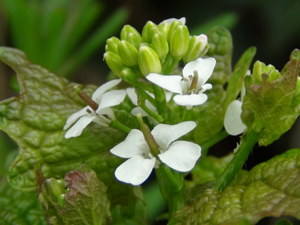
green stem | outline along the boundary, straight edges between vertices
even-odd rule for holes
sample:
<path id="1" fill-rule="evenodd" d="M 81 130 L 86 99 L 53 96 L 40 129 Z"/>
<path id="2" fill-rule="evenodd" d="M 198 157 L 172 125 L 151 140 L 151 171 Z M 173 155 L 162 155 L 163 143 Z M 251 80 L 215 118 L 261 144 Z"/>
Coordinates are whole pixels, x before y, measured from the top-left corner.
<path id="1" fill-rule="evenodd" d="M 164 69 L 162 74 L 169 75 L 167 74 L 171 74 L 171 73 L 176 65 L 177 65 L 180 60 L 180 58 L 178 59 L 172 58 L 172 60 L 169 66 Z"/>
<path id="2" fill-rule="evenodd" d="M 220 133 L 201 144 L 202 152 L 201 150 L 202 154 L 201 152 L 202 157 L 206 155 L 210 147 L 214 145 L 220 141 L 228 136 L 228 134 L 225 129 L 224 131 L 220 132 Z"/>
<path id="3" fill-rule="evenodd" d="M 166 69 L 170 66 L 172 59 L 172 57 L 170 53 L 169 53 L 165 59 L 162 64 L 162 70 L 161 70 L 163 75 L 164 74 L 166 73 L 164 73 Z"/>
<path id="4" fill-rule="evenodd" d="M 217 180 L 213 187 L 219 191 L 223 191 L 230 183 L 232 181 L 247 159 L 252 150 L 252 149 L 257 141 L 260 134 L 252 130 L 250 130 L 242 140 L 238 150 L 234 157 L 227 166 L 221 175 Z"/>
<path id="5" fill-rule="evenodd" d="M 131 131 L 131 128 L 127 127 L 127 126 L 120 122 L 116 119 L 114 119 L 110 124 L 110 126 L 119 130 L 127 134 Z"/>

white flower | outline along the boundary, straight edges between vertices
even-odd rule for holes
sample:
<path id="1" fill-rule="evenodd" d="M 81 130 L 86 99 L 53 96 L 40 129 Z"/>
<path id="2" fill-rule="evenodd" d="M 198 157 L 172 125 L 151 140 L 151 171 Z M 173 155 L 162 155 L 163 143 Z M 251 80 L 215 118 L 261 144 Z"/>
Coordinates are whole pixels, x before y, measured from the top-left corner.
<path id="1" fill-rule="evenodd" d="M 186 134 L 195 128 L 196 123 L 192 121 L 187 121 L 174 125 L 170 125 L 160 124 L 154 127 L 151 133 L 157 143 L 160 147 L 158 157 L 160 160 L 171 168 L 180 172 L 188 172 L 194 167 L 201 154 L 201 147 L 191 142 L 183 141 L 174 141 L 177 139 Z M 115 170 L 115 177 L 120 181 L 134 185 L 139 185 L 145 181 L 149 176 L 153 168 L 159 165 L 159 161 L 151 155 L 150 150 L 144 138 L 143 133 L 139 130 L 133 129 L 128 135 L 125 140 L 110 150 L 111 153 L 122 158 L 129 158 Z"/>
<path id="2" fill-rule="evenodd" d="M 167 19 L 162 21 L 160 24 L 165 23 L 169 24 L 170 25 L 171 25 L 173 21 L 179 21 L 183 24 L 181 25 L 185 25 L 186 21 L 186 19 L 187 18 L 183 17 L 179 19 L 173 18 Z"/>
<path id="3" fill-rule="evenodd" d="M 120 104 L 124 99 L 126 95 L 126 90 L 117 90 L 107 91 L 112 88 L 121 82 L 121 78 L 116 80 L 112 80 L 106 83 L 101 86 L 94 92 L 91 99 L 99 105 L 97 110 L 95 112 L 90 106 L 86 106 L 86 107 L 73 114 L 68 118 L 64 127 L 64 130 L 68 129 L 74 122 L 75 124 L 65 133 L 65 138 L 76 137 L 80 135 L 85 127 L 90 123 L 94 122 L 102 126 L 107 126 L 111 121 L 115 119 L 113 111 L 110 107 Z"/>
<path id="4" fill-rule="evenodd" d="M 197 60 L 187 63 L 182 72 L 184 77 L 177 75 L 162 75 L 154 73 L 150 73 L 146 78 L 153 83 L 161 87 L 174 93 L 178 93 L 181 95 L 176 95 L 173 99 L 178 105 L 185 106 L 189 109 L 193 106 L 200 105 L 204 103 L 208 99 L 207 95 L 202 93 L 205 91 L 212 88 L 212 85 L 205 82 L 209 79 L 213 72 L 216 62 L 215 58 L 205 58 L 207 59 L 198 58 Z M 198 73 L 198 79 L 197 83 L 196 88 L 190 90 L 191 84 L 193 80 L 195 71 Z"/>
<path id="5" fill-rule="evenodd" d="M 229 105 L 226 111 L 224 119 L 224 127 L 228 134 L 234 136 L 238 135 L 242 133 L 246 130 L 247 126 L 243 123 L 241 119 L 242 107 L 243 102 L 245 93 L 245 89 L 244 84 L 241 93 L 241 101 L 239 100 L 235 100 L 229 104 Z"/>
<path id="6" fill-rule="evenodd" d="M 145 116 L 149 116 L 142 108 L 138 106 L 138 96 L 136 93 L 134 88 L 127 88 L 126 90 L 127 94 L 131 101 L 136 107 L 132 109 L 131 114 L 135 116 L 139 113 L 144 117 Z M 157 113 L 155 106 L 154 106 L 146 99 L 145 103 L 146 107 L 150 109 L 152 111 L 156 113 Z M 166 92 L 166 102 L 169 102 L 170 98 L 171 98 L 172 94 L 171 92 Z M 154 97 L 154 95 L 152 93 L 147 92 L 153 99 Z"/>

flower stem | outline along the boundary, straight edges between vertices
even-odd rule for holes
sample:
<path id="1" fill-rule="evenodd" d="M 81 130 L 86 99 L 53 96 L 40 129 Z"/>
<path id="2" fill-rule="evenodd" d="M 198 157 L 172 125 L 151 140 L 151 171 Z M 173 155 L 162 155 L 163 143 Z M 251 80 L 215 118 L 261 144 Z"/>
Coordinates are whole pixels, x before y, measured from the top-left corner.
<path id="1" fill-rule="evenodd" d="M 110 124 L 110 126 L 119 130 L 127 134 L 129 134 L 129 133 L 131 130 L 131 128 L 127 127 L 127 126 L 120 122 L 116 119 L 114 119 Z"/>
<path id="2" fill-rule="evenodd" d="M 237 173 L 242 167 L 244 163 L 247 159 L 252 150 L 252 149 L 257 141 L 260 134 L 250 129 L 250 131 L 241 139 L 241 143 L 237 152 L 234 157 L 227 166 L 221 175 L 217 180 L 213 187 L 219 191 L 223 191 L 230 183 L 233 180 Z"/>
<path id="3" fill-rule="evenodd" d="M 206 155 L 210 147 L 217 143 L 228 136 L 228 134 L 225 129 L 224 131 L 221 132 L 215 136 L 211 138 L 207 141 L 206 141 L 201 144 L 202 152 L 201 150 L 202 154 L 201 152 L 202 157 Z"/>

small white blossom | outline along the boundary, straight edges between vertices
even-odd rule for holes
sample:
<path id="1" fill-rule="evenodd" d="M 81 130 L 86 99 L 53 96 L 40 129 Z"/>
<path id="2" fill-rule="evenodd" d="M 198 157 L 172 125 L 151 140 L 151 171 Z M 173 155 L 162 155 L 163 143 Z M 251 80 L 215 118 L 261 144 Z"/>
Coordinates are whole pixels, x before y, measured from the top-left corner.
<path id="1" fill-rule="evenodd" d="M 205 82 L 209 79 L 213 72 L 216 62 L 215 58 L 208 58 L 204 59 L 199 57 L 197 60 L 187 63 L 182 72 L 184 77 L 177 75 L 162 75 L 155 73 L 150 73 L 146 78 L 153 83 L 161 87 L 174 93 L 179 93 L 173 99 L 178 105 L 185 106 L 190 109 L 194 106 L 200 105 L 204 103 L 208 99 L 207 95 L 203 93 L 207 90 L 212 88 L 212 85 Z M 198 79 L 197 83 L 196 88 L 190 90 L 191 84 L 193 80 L 195 71 L 198 73 Z"/>
<path id="2" fill-rule="evenodd" d="M 180 172 L 187 172 L 193 169 L 197 161 L 201 155 L 201 147 L 191 142 L 185 141 L 174 141 L 192 130 L 196 127 L 196 123 L 192 121 L 188 121 L 173 125 L 160 124 L 154 127 L 151 133 L 157 143 L 160 147 L 160 154 L 158 154 L 158 159 L 171 168 Z M 153 168 L 157 168 L 160 163 L 156 158 L 151 155 L 150 150 L 144 138 L 143 133 L 139 130 L 133 129 L 128 135 L 125 140 L 110 150 L 111 153 L 120 157 L 129 159 L 116 169 L 115 174 L 116 178 L 120 181 L 134 185 L 139 185 L 145 181 L 149 176 Z"/>
<path id="3" fill-rule="evenodd" d="M 67 120 L 63 130 L 65 130 L 71 127 L 65 134 L 65 138 L 76 137 L 80 135 L 85 127 L 92 122 L 94 122 L 102 126 L 108 126 L 111 121 L 115 119 L 113 111 L 110 107 L 120 104 L 124 99 L 126 95 L 126 90 L 117 90 L 107 91 L 112 88 L 121 82 L 121 78 L 116 80 L 112 80 L 106 83 L 101 86 L 94 92 L 91 99 L 99 105 L 97 110 L 95 112 L 89 105 L 71 115 Z"/>

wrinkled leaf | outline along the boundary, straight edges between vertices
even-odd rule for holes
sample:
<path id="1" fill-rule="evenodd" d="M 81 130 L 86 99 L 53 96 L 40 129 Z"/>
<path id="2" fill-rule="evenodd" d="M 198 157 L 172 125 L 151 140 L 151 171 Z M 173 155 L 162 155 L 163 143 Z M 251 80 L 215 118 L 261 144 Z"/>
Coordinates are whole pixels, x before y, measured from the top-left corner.
<path id="1" fill-rule="evenodd" d="M 296 49 L 291 53 L 290 62 L 281 77 L 273 81 L 269 81 L 269 76 L 266 74 L 262 74 L 262 84 L 250 84 L 256 82 L 252 76 L 247 77 L 246 83 L 248 83 L 247 91 L 242 108 L 243 111 L 241 116 L 244 123 L 248 127 L 252 126 L 257 133 L 261 132 L 259 139 L 259 144 L 264 146 L 268 145 L 279 138 L 284 133 L 291 128 L 291 127 L 300 113 L 299 101 L 293 101 L 293 98 L 299 100 L 298 94 L 294 95 L 296 89 L 300 59 L 300 51 Z"/>
<path id="2" fill-rule="evenodd" d="M 55 221 L 56 224 L 75 225 L 87 224 L 93 225 L 100 224 L 98 225 L 106 224 L 111 221 L 110 208 L 110 204 L 106 194 L 107 188 L 97 177 L 95 172 L 83 166 L 78 170 L 72 170 L 66 175 L 64 179 L 66 186 L 68 189 L 64 195 L 64 191 L 57 191 L 60 189 L 59 185 L 55 179 L 48 179 L 42 184 L 41 191 L 39 198 L 47 213 L 47 219 L 49 225 Z M 61 197 L 62 201 L 57 200 Z"/>
<path id="3" fill-rule="evenodd" d="M 210 29 L 207 34 L 208 40 L 210 47 L 207 53 L 207 56 L 214 57 L 217 61 L 217 63 L 212 76 L 209 80 L 210 83 L 215 84 L 220 84 L 222 85 L 227 82 L 232 72 L 231 69 L 232 44 L 232 41 L 230 32 L 226 29 L 222 27 L 215 27 L 211 29 Z"/>
<path id="4" fill-rule="evenodd" d="M 194 204 L 187 206 L 176 213 L 169 223 L 169 225 L 189 224 L 222 225 L 232 225 L 239 224 L 246 221 L 250 224 L 255 224 L 262 218 L 272 216 L 279 217 L 277 216 L 288 215 L 300 219 L 300 191 L 299 187 L 300 179 L 300 149 L 293 149 L 264 163 L 258 165 L 249 172 L 243 171 L 231 185 L 222 192 L 212 189 L 206 189 L 198 200 Z"/>
<path id="5" fill-rule="evenodd" d="M 136 198 L 136 189 L 131 186 L 120 183 L 114 177 L 113 173 L 115 169 L 122 161 L 122 160 L 109 153 L 110 148 L 124 139 L 125 134 L 109 127 L 107 128 L 92 124 L 87 127 L 79 137 L 68 139 L 63 138 L 66 131 L 63 131 L 63 127 L 67 118 L 72 114 L 85 106 L 84 102 L 79 98 L 73 88 L 76 83 L 71 83 L 65 79 L 55 75 L 40 66 L 34 65 L 29 62 L 23 52 L 13 49 L 4 47 L 0 49 L 0 59 L 14 69 L 18 75 L 21 91 L 19 96 L 5 100 L 0 103 L 0 128 L 8 134 L 19 146 L 19 154 L 14 162 L 8 172 L 8 178 L 11 185 L 16 189 L 24 191 L 35 191 L 35 180 L 34 165 L 37 163 L 41 165 L 42 172 L 46 178 L 52 177 L 59 178 L 63 178 L 68 171 L 78 168 L 80 165 L 85 164 L 95 171 L 100 180 L 104 182 L 108 189 L 109 198 L 113 207 L 118 204 L 123 204 L 127 209 L 129 215 L 133 213 Z M 124 103 L 124 108 L 119 107 L 115 112 L 116 117 L 128 126 L 132 125 L 132 118 L 136 121 L 131 115 L 130 111 L 126 111 L 129 107 Z M 97 87 L 90 85 L 84 86 L 78 85 L 82 90 L 90 96 Z"/>
<path id="6" fill-rule="evenodd" d="M 39 202 L 35 193 L 26 193 L 19 191 L 17 191 L 9 186 L 9 184 L 3 179 L 0 183 L 0 224 L 11 225 L 17 224 L 18 225 L 47 225 L 45 218 L 45 213 Z"/>

